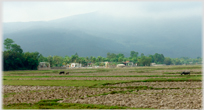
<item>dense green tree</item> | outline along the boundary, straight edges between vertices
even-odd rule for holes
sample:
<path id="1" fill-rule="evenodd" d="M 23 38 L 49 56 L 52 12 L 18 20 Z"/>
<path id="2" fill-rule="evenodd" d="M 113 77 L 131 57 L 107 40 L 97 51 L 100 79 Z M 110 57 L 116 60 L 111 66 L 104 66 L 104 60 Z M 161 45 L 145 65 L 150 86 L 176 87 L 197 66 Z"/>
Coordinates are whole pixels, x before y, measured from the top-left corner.
<path id="1" fill-rule="evenodd" d="M 94 57 L 93 56 L 91 60 L 93 64 L 94 63 L 96 62 L 96 58 Z"/>
<path id="2" fill-rule="evenodd" d="M 107 56 L 107 58 L 110 58 L 111 55 L 108 51 Z"/>
<path id="3" fill-rule="evenodd" d="M 35 52 L 29 53 L 31 52 L 28 52 L 24 53 L 24 59 L 25 57 L 24 65 L 26 65 L 26 68 L 32 70 L 36 70 L 38 65 L 39 65 L 39 61 L 38 60 L 40 56 L 39 52 Z"/>
<path id="4" fill-rule="evenodd" d="M 128 61 L 128 58 L 123 58 L 124 63 L 125 62 Z"/>
<path id="5" fill-rule="evenodd" d="M 85 59 L 82 57 L 78 57 L 76 61 L 76 62 L 80 64 L 85 63 Z"/>
<path id="6" fill-rule="evenodd" d="M 81 66 L 86 66 L 87 64 L 86 59 L 83 57 L 79 57 L 80 61 L 79 63 L 83 65 Z"/>
<path id="7" fill-rule="evenodd" d="M 112 62 L 118 62 L 118 59 L 117 58 L 113 58 L 109 60 Z"/>
<path id="8" fill-rule="evenodd" d="M 72 63 L 73 62 L 76 63 L 78 58 L 78 55 L 72 55 L 70 59 Z"/>
<path id="9" fill-rule="evenodd" d="M 92 62 L 92 60 L 93 56 L 90 56 L 89 61 Z"/>
<path id="10" fill-rule="evenodd" d="M 13 43 L 15 42 L 11 39 L 8 38 L 4 40 L 4 48 L 8 51 L 16 52 L 21 53 L 23 53 L 23 51 L 19 45 Z"/>
<path id="11" fill-rule="evenodd" d="M 98 56 L 96 60 L 98 62 L 102 62 L 102 60 L 103 60 L 101 56 Z"/>
<path id="12" fill-rule="evenodd" d="M 144 53 L 141 53 L 141 57 L 145 56 L 144 55 Z"/>
<path id="13" fill-rule="evenodd" d="M 63 62 L 63 58 L 59 56 L 53 56 L 53 65 L 57 67 L 61 67 Z"/>
<path id="14" fill-rule="evenodd" d="M 133 51 L 131 51 L 130 56 L 131 57 L 138 57 L 138 54 L 140 53 Z"/>
<path id="15" fill-rule="evenodd" d="M 107 58 L 112 59 L 112 58 L 116 58 L 117 56 L 117 55 L 113 53 L 109 54 L 111 53 L 107 53 Z"/>
<path id="16" fill-rule="evenodd" d="M 135 53 L 135 51 L 131 51 L 130 56 L 131 57 L 133 57 Z"/>
<path id="17" fill-rule="evenodd" d="M 25 70 L 26 68 L 24 65 L 24 61 L 25 59 L 22 53 L 20 53 L 9 51 L 4 51 L 3 54 L 3 66 L 4 70 Z"/>
<path id="18" fill-rule="evenodd" d="M 51 55 L 47 57 L 47 61 L 50 63 L 50 67 L 53 67 L 54 65 L 53 57 Z"/>
<path id="19" fill-rule="evenodd" d="M 150 66 L 151 61 L 151 57 L 149 57 L 143 56 L 139 58 L 138 61 L 139 65 L 142 66 Z"/>
<path id="20" fill-rule="evenodd" d="M 11 48 L 11 46 L 14 42 L 12 39 L 8 38 L 4 40 L 4 47 L 5 49 L 10 50 Z"/>
<path id="21" fill-rule="evenodd" d="M 153 55 L 149 55 L 150 59 L 151 57 L 151 62 L 154 63 L 155 62 L 154 57 Z"/>
<path id="22" fill-rule="evenodd" d="M 11 51 L 21 53 L 23 53 L 23 51 L 20 46 L 16 44 L 12 44 L 11 47 Z"/>
<path id="23" fill-rule="evenodd" d="M 137 61 L 137 58 L 132 58 L 132 61 L 134 64 L 137 63 L 138 59 Z"/>
<path id="24" fill-rule="evenodd" d="M 65 56 L 63 59 L 64 66 L 65 65 L 66 65 L 72 62 L 70 62 L 70 57 L 69 56 Z"/>
<path id="25" fill-rule="evenodd" d="M 122 62 L 123 61 L 123 57 L 119 57 L 118 60 L 118 62 Z"/>
<path id="26" fill-rule="evenodd" d="M 47 62 L 48 61 L 46 57 L 45 57 L 41 54 L 40 53 L 38 60 L 38 62 Z"/>
<path id="27" fill-rule="evenodd" d="M 164 64 L 168 65 L 172 64 L 171 58 L 168 57 L 164 59 Z"/>
<path id="28" fill-rule="evenodd" d="M 107 62 L 110 62 L 110 59 L 108 58 L 103 58 L 103 61 L 105 62 L 109 61 Z"/>
<path id="29" fill-rule="evenodd" d="M 118 55 L 117 53 L 117 58 L 121 58 L 119 57 L 124 58 L 125 57 L 124 54 L 119 53 Z"/>
<path id="30" fill-rule="evenodd" d="M 36 70 L 39 63 L 38 57 L 39 59 L 39 54 L 38 52 L 34 52 L 30 53 L 29 52 L 23 53 L 8 51 L 5 51 L 4 54 L 4 70 Z"/>
<path id="31" fill-rule="evenodd" d="M 182 64 L 180 60 L 177 58 L 175 59 L 174 60 L 173 58 L 172 63 L 176 65 L 181 65 Z"/>
<path id="32" fill-rule="evenodd" d="M 78 53 L 75 53 L 75 56 L 78 56 Z"/>
<path id="33" fill-rule="evenodd" d="M 164 55 L 162 54 L 155 53 L 153 56 L 154 62 L 158 64 L 163 64 L 164 62 Z"/>
<path id="34" fill-rule="evenodd" d="M 85 59 L 86 63 L 87 62 L 89 61 L 89 57 L 87 56 Z"/>
<path id="35" fill-rule="evenodd" d="M 8 38 L 4 40 L 4 46 L 6 50 L 6 51 L 3 52 L 3 56 L 4 70 L 33 70 L 37 69 L 38 63 L 39 65 L 39 60 L 40 54 L 38 52 L 34 52 L 30 53 L 29 52 L 23 53 L 23 51 L 20 46 L 21 45 L 14 44 L 14 41 L 11 39 Z"/>

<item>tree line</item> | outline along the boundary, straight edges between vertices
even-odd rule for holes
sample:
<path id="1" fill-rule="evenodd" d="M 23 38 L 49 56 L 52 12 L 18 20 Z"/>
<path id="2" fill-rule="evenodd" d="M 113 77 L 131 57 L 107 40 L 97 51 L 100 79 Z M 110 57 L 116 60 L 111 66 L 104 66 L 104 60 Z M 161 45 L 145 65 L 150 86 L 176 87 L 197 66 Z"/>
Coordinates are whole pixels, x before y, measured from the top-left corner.
<path id="1" fill-rule="evenodd" d="M 91 56 L 89 57 L 80 57 L 77 53 L 71 56 L 67 56 L 63 57 L 55 55 L 56 56 L 51 56 L 45 57 L 41 54 L 38 52 L 26 52 L 24 53 L 20 46 L 16 44 L 13 43 L 15 42 L 11 39 L 7 38 L 4 42 L 4 46 L 5 50 L 3 53 L 3 57 L 4 61 L 3 60 L 4 66 L 4 70 L 36 70 L 39 64 L 39 62 L 49 62 L 51 67 L 59 67 L 64 66 L 71 63 L 79 63 L 83 66 L 90 66 L 88 65 L 94 66 L 92 65 L 98 66 L 102 66 L 106 65 L 102 62 L 112 62 L 109 64 L 114 65 L 116 65 L 127 61 L 132 62 L 138 66 L 150 66 L 151 63 L 173 65 L 192 64 L 201 63 L 202 59 L 200 57 L 194 58 L 196 59 L 186 57 L 176 58 L 164 57 L 164 55 L 162 54 L 156 53 L 153 55 L 146 55 L 146 57 L 143 53 L 139 54 L 138 52 L 132 51 L 130 53 L 130 57 L 126 57 L 121 53 L 117 54 L 113 53 L 107 53 L 107 57 L 98 56 L 98 57 Z"/>
<path id="2" fill-rule="evenodd" d="M 172 65 L 192 64 L 201 64 L 202 59 L 200 57 L 194 58 L 196 59 L 186 57 L 176 58 L 165 57 L 163 56 L 165 55 L 156 53 L 153 55 L 151 55 L 145 56 L 142 52 L 139 56 L 139 53 L 134 51 L 131 51 L 130 53 L 130 57 L 126 57 L 122 54 L 121 53 L 117 54 L 113 53 L 107 53 L 107 57 L 98 56 L 98 57 L 91 56 L 89 57 L 79 57 L 77 53 L 75 55 L 62 57 L 60 56 L 51 56 L 45 57 L 41 55 L 40 54 L 39 61 L 40 62 L 49 62 L 52 68 L 53 67 L 59 67 L 72 63 L 79 63 L 83 65 L 81 66 L 86 66 L 90 64 L 97 66 L 102 66 L 106 65 L 102 62 L 112 62 L 109 64 L 114 65 L 115 65 L 123 63 L 127 61 L 132 62 L 135 64 L 137 63 L 137 66 L 150 66 L 151 63 L 161 64 Z"/>
<path id="3" fill-rule="evenodd" d="M 4 40 L 4 45 L 5 51 L 3 53 L 3 70 L 36 70 L 39 63 L 39 59 L 40 53 L 38 52 L 26 52 L 24 53 L 20 46 L 14 43 L 15 42 L 11 39 L 8 38 Z"/>

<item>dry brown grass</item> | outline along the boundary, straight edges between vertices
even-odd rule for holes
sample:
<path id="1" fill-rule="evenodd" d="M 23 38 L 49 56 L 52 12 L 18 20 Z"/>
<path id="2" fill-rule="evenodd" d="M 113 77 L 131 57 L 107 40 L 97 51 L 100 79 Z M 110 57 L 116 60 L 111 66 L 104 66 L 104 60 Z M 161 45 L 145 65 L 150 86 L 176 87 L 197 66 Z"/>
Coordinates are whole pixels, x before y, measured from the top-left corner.
<path id="1" fill-rule="evenodd" d="M 5 95 L 12 92 L 13 93 L 15 92 L 16 94 L 11 94 L 10 96 L 3 99 L 3 102 L 5 105 L 15 103 L 34 103 L 39 101 L 43 99 L 64 99 L 69 98 L 78 99 L 82 97 L 86 97 L 91 95 L 95 95 L 109 92 L 114 91 L 128 90 L 124 88 L 112 88 L 114 89 L 106 88 L 95 88 L 77 87 L 66 87 L 48 86 L 7 86 L 5 87 L 4 88 L 4 95 Z M 19 89 L 20 88 L 22 89 Z"/>
<path id="2" fill-rule="evenodd" d="M 110 87 L 112 86 L 117 87 L 121 87 L 136 86 L 147 86 L 157 88 L 201 88 L 202 86 L 202 82 L 135 82 L 131 83 L 125 83 L 119 84 L 109 85 L 105 85 Z"/>
<path id="3" fill-rule="evenodd" d="M 62 102 L 70 103 L 74 103 L 99 104 L 109 105 L 113 106 L 114 105 L 121 106 L 125 106 L 139 108 L 146 108 L 165 109 L 199 109 L 201 108 L 202 90 L 200 89 L 179 89 L 181 90 L 176 89 L 172 90 L 173 89 L 169 90 L 145 90 L 135 91 L 135 93 L 130 94 L 110 94 L 103 96 L 88 97 L 83 99 L 75 99 L 63 100 Z"/>

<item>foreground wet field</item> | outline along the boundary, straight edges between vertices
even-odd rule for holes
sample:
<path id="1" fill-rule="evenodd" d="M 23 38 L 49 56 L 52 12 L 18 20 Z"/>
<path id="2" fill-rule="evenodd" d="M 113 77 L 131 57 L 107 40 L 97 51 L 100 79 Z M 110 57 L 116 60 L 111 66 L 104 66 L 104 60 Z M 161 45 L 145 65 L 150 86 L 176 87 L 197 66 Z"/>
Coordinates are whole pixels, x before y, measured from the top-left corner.
<path id="1" fill-rule="evenodd" d="M 15 71 L 8 71 L 3 73 L 3 107 L 6 109 L 19 109 L 23 108 L 28 109 L 53 109 L 51 108 L 60 109 L 75 109 L 73 108 L 82 109 L 125 109 L 134 108 L 173 109 L 202 109 L 202 71 L 200 65 L 189 65 L 187 66 L 173 66 L 151 67 L 136 67 L 114 68 L 78 69 L 57 70 Z M 58 75 L 59 71 L 69 71 L 70 75 Z M 191 71 L 191 75 L 179 75 L 183 71 Z"/>

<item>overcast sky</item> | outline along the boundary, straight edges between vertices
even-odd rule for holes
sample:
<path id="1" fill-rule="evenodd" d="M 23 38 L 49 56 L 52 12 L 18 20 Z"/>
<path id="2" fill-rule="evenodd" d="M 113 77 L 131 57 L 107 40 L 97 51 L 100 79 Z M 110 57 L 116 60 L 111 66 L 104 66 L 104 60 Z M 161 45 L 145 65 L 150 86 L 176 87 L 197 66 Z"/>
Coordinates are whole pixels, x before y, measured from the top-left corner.
<path id="1" fill-rule="evenodd" d="M 78 1 L 76 2 L 72 1 L 50 2 L 43 1 L 33 2 L 27 2 L 23 1 L 13 2 L 9 1 L 11 2 L 3 2 L 3 22 L 14 22 L 43 21 L 47 21 L 59 18 L 75 15 L 85 13 L 94 12 L 96 11 L 101 14 L 104 14 L 117 17 L 125 17 L 129 18 L 140 17 L 140 18 L 145 17 L 151 17 L 156 19 L 169 18 L 181 17 L 198 16 L 202 16 L 202 2 L 197 2 L 199 1 L 193 2 L 165 2 L 148 2 L 130 1 L 126 2 L 122 1 L 114 1 L 110 2 L 98 1 L 99 2 L 88 1 L 82 2 L 84 1 Z"/>

